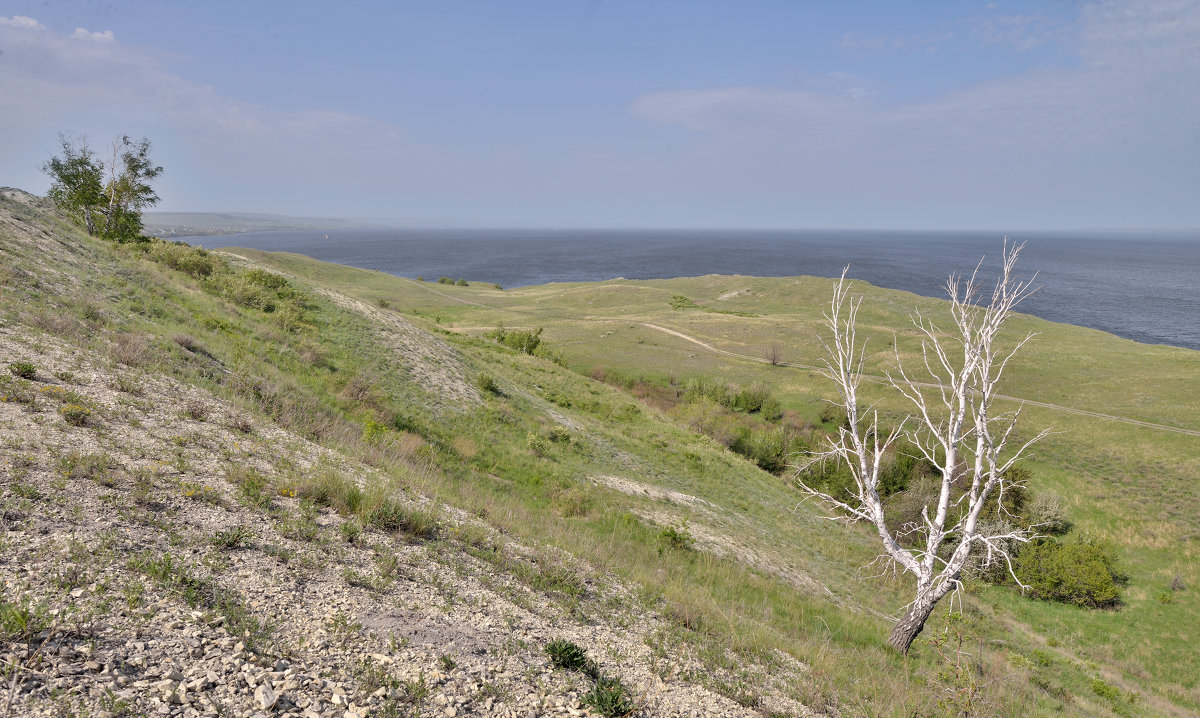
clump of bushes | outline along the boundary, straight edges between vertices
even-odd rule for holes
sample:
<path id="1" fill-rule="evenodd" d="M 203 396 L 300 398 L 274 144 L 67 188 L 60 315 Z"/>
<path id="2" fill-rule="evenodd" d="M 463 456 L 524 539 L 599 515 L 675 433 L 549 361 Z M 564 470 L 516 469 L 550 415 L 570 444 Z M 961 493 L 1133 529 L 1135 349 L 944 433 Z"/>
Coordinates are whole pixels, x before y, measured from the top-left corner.
<path id="1" fill-rule="evenodd" d="M 88 454 L 80 452 L 71 452 L 61 456 L 56 464 L 59 474 L 68 479 L 91 479 L 107 485 L 112 479 L 106 475 L 110 471 L 118 467 L 118 463 L 107 453 Z"/>
<path id="2" fill-rule="evenodd" d="M 495 378 L 489 374 L 481 372 L 476 377 L 476 385 L 482 392 L 494 394 L 499 394 L 500 390 Z"/>
<path id="3" fill-rule="evenodd" d="M 686 295 L 673 295 L 670 304 L 674 310 L 683 310 L 696 309 L 700 306 Z"/>
<path id="4" fill-rule="evenodd" d="M 171 242 L 154 239 L 147 248 L 147 256 L 152 259 L 171 268 L 198 279 L 205 279 L 226 266 L 224 260 L 202 248 L 192 246 L 180 241 Z"/>
<path id="5" fill-rule="evenodd" d="M 588 656 L 585 650 L 577 644 L 565 639 L 560 638 L 550 641 L 546 646 L 546 652 L 555 668 L 580 672 L 594 681 L 590 690 L 582 696 L 581 702 L 601 715 L 608 717 L 626 716 L 632 714 L 637 708 L 627 687 L 618 678 L 602 675 L 596 662 Z"/>
<path id="6" fill-rule="evenodd" d="M 1118 604 L 1120 600 L 1118 586 L 1127 579 L 1118 568 L 1115 550 L 1110 544 L 1089 539 L 1062 541 L 1051 538 L 1043 538 L 1034 541 L 1022 548 L 1016 559 L 1015 572 L 1018 579 L 1028 586 L 1031 597 L 1096 608 L 1110 607 Z"/>
<path id="7" fill-rule="evenodd" d="M 527 447 L 534 456 L 541 458 L 548 456 L 550 452 L 550 443 L 546 438 L 537 433 L 531 432 L 527 436 Z"/>
<path id="8" fill-rule="evenodd" d="M 29 362 L 21 361 L 8 364 L 9 372 L 16 377 L 29 380 L 34 378 L 37 372 L 35 365 Z"/>
<path id="9" fill-rule="evenodd" d="M 634 712 L 637 707 L 631 697 L 629 690 L 619 678 L 600 676 L 590 691 L 582 696 L 581 701 L 585 705 L 590 707 L 600 714 L 607 717 L 614 717 L 626 716 Z"/>
<path id="10" fill-rule="evenodd" d="M 705 398 L 730 410 L 750 414 L 758 413 L 770 421 L 775 421 L 782 417 L 783 412 L 780 403 L 765 385 L 757 383 L 747 388 L 738 388 L 716 380 L 701 378 L 697 378 L 688 381 L 684 386 L 681 397 L 685 403 L 693 403 Z"/>
<path id="11" fill-rule="evenodd" d="M 694 539 L 688 530 L 685 522 L 675 526 L 666 526 L 659 533 L 657 537 L 661 554 L 663 549 L 670 549 L 678 551 L 688 551 L 693 547 Z"/>
<path id="12" fill-rule="evenodd" d="M 226 472 L 226 479 L 237 488 L 239 498 L 244 504 L 253 508 L 270 509 L 272 505 L 272 492 L 270 488 L 270 479 L 256 470 L 248 467 L 240 466 L 230 466 Z"/>
<path id="13" fill-rule="evenodd" d="M 73 403 L 68 403 L 60 406 L 60 413 L 65 421 L 72 426 L 82 427 L 87 425 L 92 415 L 92 409 L 82 405 Z"/>
<path id="14" fill-rule="evenodd" d="M 585 650 L 574 642 L 560 638 L 556 638 L 547 643 L 545 650 L 553 666 L 560 669 L 578 671 L 590 677 L 595 678 L 599 676 L 598 666 L 587 654 Z"/>
<path id="15" fill-rule="evenodd" d="M 493 341 L 525 354 L 534 355 L 542 343 L 541 336 L 543 328 L 539 327 L 533 330 L 523 330 L 507 329 L 499 327 L 485 336 Z"/>
<path id="16" fill-rule="evenodd" d="M 0 376 L 0 401 L 18 403 L 33 406 L 37 404 L 37 392 L 33 389 L 33 385 L 27 380 L 5 376 Z"/>

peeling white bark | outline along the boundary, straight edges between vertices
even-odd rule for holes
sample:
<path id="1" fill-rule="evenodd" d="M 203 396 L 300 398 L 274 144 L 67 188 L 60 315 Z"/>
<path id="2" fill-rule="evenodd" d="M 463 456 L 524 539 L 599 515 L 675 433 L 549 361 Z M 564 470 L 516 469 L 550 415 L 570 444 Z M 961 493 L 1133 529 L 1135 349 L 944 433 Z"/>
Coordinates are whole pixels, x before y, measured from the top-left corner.
<path id="1" fill-rule="evenodd" d="M 886 557 L 916 577 L 915 595 L 888 642 L 905 653 L 939 600 L 960 587 L 960 574 L 973 549 L 984 552 L 984 564 L 1009 560 L 1006 543 L 1028 541 L 1033 535 L 1028 528 L 997 534 L 980 533 L 977 519 L 989 500 L 999 502 L 1009 484 L 1007 472 L 1046 431 L 1012 449 L 1009 445 L 1021 409 L 1007 415 L 994 410 L 997 387 L 1010 358 L 1034 335 L 1028 335 L 1006 350 L 998 345 L 998 334 L 1016 306 L 1034 291 L 1030 281 L 1017 281 L 1012 272 L 1023 244 L 1011 247 L 1005 241 L 1001 273 L 987 305 L 979 305 L 979 265 L 967 280 L 952 275 L 946 284 L 954 327 L 944 334 L 931 320 L 916 314 L 912 320 L 922 337 L 922 363 L 927 376 L 918 381 L 901 363 L 897 349 L 895 374 L 888 374 L 888 385 L 910 402 L 912 410 L 900 423 L 881 437 L 878 413 L 871 407 L 859 408 L 859 391 L 866 359 L 866 341 L 859 343 L 856 333 L 857 315 L 862 299 L 850 297 L 845 270 L 837 284 L 825 322 L 831 334 L 823 374 L 834 382 L 848 421 L 822 451 L 814 452 L 794 476 L 799 489 L 837 511 L 834 519 L 867 521 L 875 525 Z M 902 527 L 887 525 L 879 489 L 881 462 L 889 448 L 900 438 L 908 439 L 938 470 L 942 481 L 936 504 L 924 506 L 923 515 L 924 546 L 907 549 L 895 539 Z M 854 480 L 853 497 L 846 501 L 807 485 L 803 469 L 821 460 L 838 460 L 848 468 Z M 956 498 L 952 489 L 956 480 L 970 483 L 965 493 Z"/>

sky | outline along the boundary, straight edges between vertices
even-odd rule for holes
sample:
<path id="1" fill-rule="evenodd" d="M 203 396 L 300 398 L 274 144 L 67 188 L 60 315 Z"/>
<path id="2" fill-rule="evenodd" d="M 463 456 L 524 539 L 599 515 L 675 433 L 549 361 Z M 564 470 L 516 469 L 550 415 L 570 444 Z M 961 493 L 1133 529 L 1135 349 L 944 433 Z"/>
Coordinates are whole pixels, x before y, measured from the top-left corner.
<path id="1" fill-rule="evenodd" d="M 164 172 L 157 184 L 161 210 L 263 212 L 453 226 L 967 229 L 1200 228 L 1200 0 L 817 1 L 813 0 L 463 0 L 367 2 L 124 0 L 0 0 L 0 183 L 44 194 L 50 181 L 38 168 L 57 151 L 59 132 L 77 133 L 101 150 L 119 134 L 149 137 Z"/>

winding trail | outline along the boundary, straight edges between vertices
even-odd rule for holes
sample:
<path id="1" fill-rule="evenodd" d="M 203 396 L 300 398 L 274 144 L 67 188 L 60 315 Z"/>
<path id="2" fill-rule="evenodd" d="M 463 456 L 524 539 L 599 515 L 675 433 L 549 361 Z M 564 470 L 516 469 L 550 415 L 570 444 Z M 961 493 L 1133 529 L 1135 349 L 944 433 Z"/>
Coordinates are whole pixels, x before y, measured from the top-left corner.
<path id="1" fill-rule="evenodd" d="M 1028 405 L 1080 415 L 1120 422 L 1153 429 L 1200 437 L 1200 430 L 1190 429 L 1165 425 L 1129 418 L 1016 397 L 997 394 L 997 398 L 1024 403 Z M 703 348 L 709 352 L 760 363 L 770 363 L 767 359 L 720 349 L 681 332 L 647 322 L 638 322 L 643 326 L 680 338 Z M 823 371 L 825 367 L 780 361 L 776 365 L 818 371 Z M 864 379 L 877 383 L 887 383 L 887 377 L 864 374 Z M 922 383 L 918 382 L 919 386 L 938 388 L 937 384 Z"/>
<path id="2" fill-rule="evenodd" d="M 1001 399 L 1023 403 L 1027 405 L 1078 415 L 1113 421 L 1146 428 L 1190 436 L 1200 437 L 1200 430 L 1171 426 L 1125 417 L 1006 395 L 996 395 Z M 769 364 L 768 359 L 718 348 L 699 339 L 678 331 L 648 322 L 640 321 L 640 325 L 678 338 L 698 346 L 711 353 L 759 363 Z M 493 306 L 456 297 L 424 285 L 422 288 L 445 299 L 496 311 L 503 311 L 515 314 L 528 314 L 520 310 Z M 824 367 L 799 363 L 779 361 L 776 365 L 815 371 L 822 371 Z M 877 383 L 887 383 L 887 377 L 875 375 L 864 375 L 864 379 Z M 604 321 L 628 321 L 630 317 L 593 317 Z M 917 383 L 918 385 L 938 389 L 938 384 Z"/>

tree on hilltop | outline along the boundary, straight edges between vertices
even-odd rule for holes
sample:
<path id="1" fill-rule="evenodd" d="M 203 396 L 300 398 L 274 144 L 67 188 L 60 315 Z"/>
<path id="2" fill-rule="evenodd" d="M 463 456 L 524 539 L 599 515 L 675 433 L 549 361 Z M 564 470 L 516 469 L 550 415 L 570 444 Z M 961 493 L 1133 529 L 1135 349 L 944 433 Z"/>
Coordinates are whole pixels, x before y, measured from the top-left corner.
<path id="1" fill-rule="evenodd" d="M 952 275 L 945 286 L 950 300 L 951 330 L 944 334 L 929 318 L 916 314 L 912 320 L 921 338 L 921 357 L 925 375 L 919 381 L 901 362 L 898 348 L 894 348 L 897 370 L 883 382 L 910 405 L 910 413 L 894 427 L 884 429 L 874 406 L 861 406 L 859 391 L 867 355 L 856 335 L 856 320 L 862 297 L 850 298 L 845 270 L 835 289 L 825 325 L 831 333 L 824 373 L 836 385 L 845 419 L 837 433 L 796 472 L 797 487 L 836 511 L 835 519 L 872 523 L 883 545 L 883 559 L 916 576 L 915 596 L 891 632 L 889 644 L 906 654 L 937 602 L 962 586 L 960 577 L 969 557 L 981 567 L 1003 565 L 1018 583 L 1009 551 L 1034 537 L 1038 527 L 986 521 L 988 505 L 1004 517 L 1004 494 L 1021 487 L 1024 474 L 1013 467 L 1030 446 L 1047 434 L 1044 430 L 1024 442 L 1013 437 L 1021 409 L 1002 413 L 994 408 L 999 380 L 1012 357 L 1033 335 L 1029 334 L 1004 349 L 999 342 L 1000 330 L 1018 303 L 1035 291 L 1029 282 L 1015 279 L 1012 271 L 1022 246 L 1010 247 L 1005 242 L 1001 272 L 987 304 L 980 305 L 979 265 L 967 281 Z M 919 523 L 890 526 L 881 495 L 881 465 L 887 451 L 902 438 L 936 468 L 941 488 L 922 508 Z M 811 485 L 807 468 L 829 459 L 844 465 L 853 481 L 846 491 L 833 491 Z"/>
<path id="2" fill-rule="evenodd" d="M 53 180 L 48 196 L 59 207 L 69 213 L 84 225 L 90 235 L 96 235 L 120 242 L 137 241 L 142 231 L 142 211 L 160 201 L 150 183 L 164 171 L 150 160 L 150 142 L 146 137 L 136 142 L 125 134 L 112 143 L 110 160 L 107 165 L 96 156 L 84 137 L 74 138 L 64 133 L 59 133 L 62 156 L 53 157 L 41 167 Z"/>

